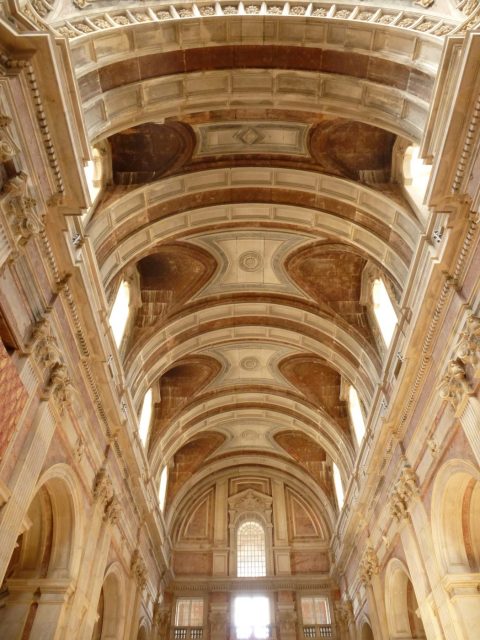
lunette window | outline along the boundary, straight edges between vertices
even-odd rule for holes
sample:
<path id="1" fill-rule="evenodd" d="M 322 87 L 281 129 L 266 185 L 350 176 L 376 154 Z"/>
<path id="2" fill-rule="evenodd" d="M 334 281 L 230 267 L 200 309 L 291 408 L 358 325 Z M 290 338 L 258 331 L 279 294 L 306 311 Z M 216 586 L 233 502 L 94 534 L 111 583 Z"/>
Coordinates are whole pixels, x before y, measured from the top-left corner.
<path id="1" fill-rule="evenodd" d="M 375 317 L 383 339 L 387 347 L 389 347 L 392 339 L 397 322 L 397 316 L 383 280 L 378 278 L 373 281 L 372 291 L 373 309 Z"/>
<path id="2" fill-rule="evenodd" d="M 152 404 L 152 389 L 149 389 L 145 394 L 144 399 L 142 404 L 142 408 L 139 421 L 139 434 L 141 442 L 145 446 L 147 441 L 150 427 L 152 412 L 153 405 Z"/>

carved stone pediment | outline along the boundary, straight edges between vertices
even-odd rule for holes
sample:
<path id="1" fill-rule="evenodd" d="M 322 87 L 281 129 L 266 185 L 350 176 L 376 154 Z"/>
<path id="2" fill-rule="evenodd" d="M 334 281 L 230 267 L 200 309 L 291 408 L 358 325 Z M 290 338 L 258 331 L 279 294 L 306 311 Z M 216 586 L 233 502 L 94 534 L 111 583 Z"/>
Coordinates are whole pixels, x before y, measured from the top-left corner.
<path id="1" fill-rule="evenodd" d="M 256 513 L 271 514 L 272 504 L 272 498 L 252 489 L 247 489 L 228 499 L 229 505 L 229 510 L 232 516 L 236 517 L 244 513 Z"/>

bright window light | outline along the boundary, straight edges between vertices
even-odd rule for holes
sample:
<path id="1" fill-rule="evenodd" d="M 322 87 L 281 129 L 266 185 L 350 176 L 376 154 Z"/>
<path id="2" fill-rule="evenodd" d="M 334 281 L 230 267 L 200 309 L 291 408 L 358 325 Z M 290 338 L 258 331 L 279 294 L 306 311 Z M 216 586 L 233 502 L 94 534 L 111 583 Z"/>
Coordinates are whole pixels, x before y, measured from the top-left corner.
<path id="1" fill-rule="evenodd" d="M 84 167 L 84 171 L 91 201 L 93 204 L 101 188 L 100 186 L 96 186 L 95 175 L 95 163 L 93 160 L 89 160 Z"/>
<path id="2" fill-rule="evenodd" d="M 348 403 L 350 415 L 356 438 L 359 445 L 360 445 L 365 434 L 365 424 L 357 391 L 353 386 L 349 387 Z"/>
<path id="3" fill-rule="evenodd" d="M 126 281 L 122 281 L 110 313 L 109 320 L 112 330 L 115 342 L 118 348 L 124 335 L 128 319 L 130 298 L 130 289 L 129 285 Z"/>
<path id="4" fill-rule="evenodd" d="M 163 512 L 165 504 L 166 493 L 168 478 L 168 468 L 166 465 L 161 472 L 159 490 L 159 500 L 160 508 Z"/>
<path id="5" fill-rule="evenodd" d="M 265 596 L 237 596 L 234 601 L 234 624 L 236 628 L 236 636 L 238 640 L 245 640 L 251 638 L 264 639 L 269 637 L 270 614 L 269 599 Z"/>
<path id="6" fill-rule="evenodd" d="M 404 171 L 405 187 L 418 205 L 422 205 L 423 203 L 431 172 L 431 166 L 426 164 L 419 156 L 419 149 L 418 145 L 411 145 L 407 150 L 405 154 Z"/>
<path id="7" fill-rule="evenodd" d="M 152 389 L 149 389 L 145 394 L 142 406 L 139 422 L 139 436 L 144 447 L 147 441 L 151 420 L 153 407 L 152 402 Z"/>
<path id="8" fill-rule="evenodd" d="M 265 535 L 263 527 L 258 522 L 252 521 L 247 521 L 240 525 L 237 532 L 237 576 L 242 577 L 251 577 L 266 576 L 266 571 Z"/>
<path id="9" fill-rule="evenodd" d="M 344 502 L 344 494 L 343 485 L 341 477 L 340 472 L 336 464 L 334 462 L 333 467 L 333 478 L 337 501 L 340 510 L 342 509 Z"/>
<path id="10" fill-rule="evenodd" d="M 312 596 L 310 597 L 301 597 L 301 603 L 302 621 L 304 625 L 317 625 L 330 624 L 330 615 L 328 601 L 327 597 L 319 596 Z"/>
<path id="11" fill-rule="evenodd" d="M 392 339 L 397 322 L 397 317 L 383 280 L 376 278 L 372 286 L 373 309 L 382 336 L 387 347 L 389 347 Z"/>

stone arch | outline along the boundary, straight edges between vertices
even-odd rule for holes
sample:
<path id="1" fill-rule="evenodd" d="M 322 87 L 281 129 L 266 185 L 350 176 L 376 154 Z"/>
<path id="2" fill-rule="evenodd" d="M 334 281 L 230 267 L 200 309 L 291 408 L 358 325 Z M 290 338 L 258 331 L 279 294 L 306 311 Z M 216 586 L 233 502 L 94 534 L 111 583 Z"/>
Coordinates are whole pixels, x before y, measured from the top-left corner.
<path id="1" fill-rule="evenodd" d="M 417 612 L 418 608 L 418 604 L 412 582 L 407 569 L 403 563 L 397 558 L 392 558 L 387 566 L 385 582 L 385 597 L 388 629 L 391 640 L 399 640 L 403 638 L 414 639 L 422 639 L 426 637 L 422 621 Z"/>
<path id="2" fill-rule="evenodd" d="M 462 460 L 451 460 L 440 469 L 435 480 L 433 491 L 431 512 L 432 516 L 432 531 L 435 549 L 438 561 L 445 572 L 452 574 L 476 572 L 480 571 L 480 537 L 478 523 L 480 519 L 480 472 L 473 464 Z"/>
<path id="3" fill-rule="evenodd" d="M 72 470 L 65 464 L 57 464 L 48 469 L 40 478 L 23 523 L 23 529 L 20 533 L 6 573 L 7 598 L 0 614 L 0 637 L 21 637 L 27 627 L 30 631 L 30 637 L 54 637 L 65 624 L 70 586 L 78 571 L 81 557 L 81 540 L 82 522 L 77 483 Z M 55 593 L 53 598 L 48 596 Z"/>
<path id="4" fill-rule="evenodd" d="M 93 634 L 92 640 L 118 640 L 123 637 L 123 633 L 125 618 L 125 600 L 123 574 L 120 566 L 118 562 L 114 562 L 108 568 L 105 575 L 99 599 L 98 610 L 98 617 Z"/>
<path id="5" fill-rule="evenodd" d="M 145 622 L 142 622 L 140 625 L 137 636 L 137 640 L 148 640 L 148 630 Z"/>
<path id="6" fill-rule="evenodd" d="M 359 640 L 374 640 L 374 637 L 372 629 L 369 623 L 370 622 L 364 621 L 361 627 Z"/>

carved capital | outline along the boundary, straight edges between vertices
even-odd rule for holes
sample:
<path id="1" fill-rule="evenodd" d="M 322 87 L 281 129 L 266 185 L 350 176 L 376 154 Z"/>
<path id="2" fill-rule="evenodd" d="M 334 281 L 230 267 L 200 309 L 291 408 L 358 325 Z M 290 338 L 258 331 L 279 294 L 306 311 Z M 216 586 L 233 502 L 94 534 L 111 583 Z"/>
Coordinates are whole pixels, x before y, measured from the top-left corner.
<path id="1" fill-rule="evenodd" d="M 353 608 L 351 600 L 347 600 L 335 603 L 335 607 L 334 611 L 336 624 L 339 629 L 343 631 L 348 631 L 350 625 L 353 621 Z"/>
<path id="2" fill-rule="evenodd" d="M 120 503 L 114 495 L 111 500 L 107 502 L 105 506 L 104 515 L 104 521 L 108 522 L 112 525 L 116 525 L 120 517 L 121 509 Z"/>
<path id="3" fill-rule="evenodd" d="M 139 588 L 142 589 L 146 586 L 147 580 L 147 570 L 139 549 L 135 549 L 132 555 L 131 564 L 131 572 L 136 581 Z"/>
<path id="4" fill-rule="evenodd" d="M 409 505 L 412 499 L 419 495 L 417 477 L 414 471 L 409 465 L 405 465 L 396 483 L 393 491 L 390 497 L 390 514 L 399 521 L 407 517 Z"/>
<path id="5" fill-rule="evenodd" d="M 6 201 L 6 211 L 11 230 L 17 244 L 21 246 L 25 245 L 31 238 L 39 233 L 43 228 L 43 223 L 36 211 L 36 202 L 34 198 L 30 197 L 27 184 L 28 176 L 24 172 L 20 172 L 6 183 L 3 189 L 4 200 Z"/>
<path id="6" fill-rule="evenodd" d="M 8 128 L 11 123 L 11 118 L 0 112 L 0 162 L 3 163 L 8 161 L 15 157 L 19 153 L 20 149 L 15 143 L 8 130 Z"/>
<path id="7" fill-rule="evenodd" d="M 480 318 L 476 316 L 471 315 L 466 322 L 463 330 L 460 335 L 460 339 L 457 348 L 457 358 L 465 364 L 469 364 L 476 368 L 480 365 Z"/>
<path id="8" fill-rule="evenodd" d="M 461 360 L 458 358 L 448 362 L 446 374 L 443 377 L 439 387 L 440 396 L 448 401 L 452 406 L 456 410 L 463 400 L 471 391 L 471 387 L 466 377 L 465 366 Z"/>
<path id="9" fill-rule="evenodd" d="M 106 470 L 105 466 L 102 466 L 96 475 L 93 488 L 93 496 L 95 501 L 102 502 L 105 506 L 114 498 L 114 493 L 112 483 L 110 478 Z"/>
<path id="10" fill-rule="evenodd" d="M 42 320 L 35 325 L 31 336 L 30 343 L 33 347 L 33 352 L 38 363 L 44 368 L 52 367 L 56 364 L 60 362 L 60 351 L 55 337 L 51 335 L 49 326 L 46 320 Z"/>
<path id="11" fill-rule="evenodd" d="M 368 546 L 366 550 L 360 563 L 359 570 L 360 578 L 364 584 L 370 584 L 371 580 L 373 576 L 379 573 L 379 567 L 378 558 L 372 546 Z"/>
<path id="12" fill-rule="evenodd" d="M 62 363 L 58 362 L 52 367 L 50 378 L 47 387 L 51 392 L 57 404 L 62 408 L 71 402 L 73 386 L 72 386 L 66 365 Z"/>

